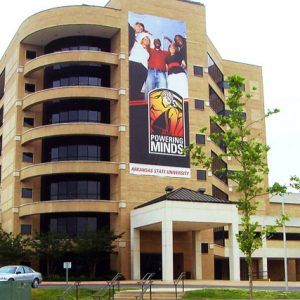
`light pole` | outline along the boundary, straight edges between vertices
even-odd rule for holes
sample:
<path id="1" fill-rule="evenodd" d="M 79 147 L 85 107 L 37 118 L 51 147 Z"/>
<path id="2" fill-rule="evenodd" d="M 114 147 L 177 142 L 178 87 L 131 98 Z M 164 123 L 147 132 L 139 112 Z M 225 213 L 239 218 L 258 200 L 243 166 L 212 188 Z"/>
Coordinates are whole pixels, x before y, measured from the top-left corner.
<path id="1" fill-rule="evenodd" d="M 285 283 L 285 290 L 288 291 L 288 277 L 287 260 L 287 253 L 286 238 L 286 234 L 285 221 L 283 224 L 283 238 L 284 256 L 284 265 Z M 282 215 L 286 214 L 285 213 L 284 204 L 285 200 L 284 199 L 284 195 L 282 198 Z"/>

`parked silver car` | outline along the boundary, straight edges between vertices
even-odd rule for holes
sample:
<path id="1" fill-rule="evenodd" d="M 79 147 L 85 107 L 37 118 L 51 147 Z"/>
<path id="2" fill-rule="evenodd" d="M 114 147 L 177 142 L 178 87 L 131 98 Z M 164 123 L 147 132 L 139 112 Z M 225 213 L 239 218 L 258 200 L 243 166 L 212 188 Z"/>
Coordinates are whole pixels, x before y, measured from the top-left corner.
<path id="1" fill-rule="evenodd" d="M 35 271 L 31 268 L 27 266 L 17 265 L 13 265 L 9 266 L 4 266 L 0 268 L 0 281 L 8 281 L 12 280 L 19 281 L 30 281 L 33 288 L 37 288 L 38 286 L 42 281 L 42 277 L 41 273 Z"/>

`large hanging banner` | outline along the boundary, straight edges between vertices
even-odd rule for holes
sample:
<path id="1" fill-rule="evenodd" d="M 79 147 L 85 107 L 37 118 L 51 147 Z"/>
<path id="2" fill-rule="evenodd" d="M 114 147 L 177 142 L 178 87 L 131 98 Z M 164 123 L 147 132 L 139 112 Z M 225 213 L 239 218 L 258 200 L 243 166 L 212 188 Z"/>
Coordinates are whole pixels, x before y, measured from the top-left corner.
<path id="1" fill-rule="evenodd" d="M 188 94 L 186 38 L 186 26 L 184 22 L 154 16 L 137 14 L 129 11 L 128 21 L 129 25 L 129 93 L 130 115 L 130 174 L 149 175 L 190 178 L 190 165 L 189 156 L 183 153 L 183 149 L 189 144 Z"/>

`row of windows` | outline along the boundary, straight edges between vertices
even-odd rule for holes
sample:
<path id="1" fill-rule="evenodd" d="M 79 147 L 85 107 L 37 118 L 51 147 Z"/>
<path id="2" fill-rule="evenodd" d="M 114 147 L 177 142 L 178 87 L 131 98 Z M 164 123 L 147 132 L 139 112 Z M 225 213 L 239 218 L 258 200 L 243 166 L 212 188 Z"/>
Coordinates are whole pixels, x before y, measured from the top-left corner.
<path id="1" fill-rule="evenodd" d="M 69 213 L 56 213 L 54 214 L 41 215 L 40 230 L 42 232 L 46 232 L 51 231 L 57 233 L 66 233 L 72 237 L 77 236 L 86 231 L 97 231 L 104 227 L 109 228 L 109 214 L 105 213 Z"/>
<path id="2" fill-rule="evenodd" d="M 65 37 L 60 39 L 55 40 L 51 42 L 45 46 L 45 53 L 49 53 L 61 51 L 79 50 L 92 51 L 101 51 L 110 52 L 110 39 L 96 37 L 88 36 L 73 36 L 69 37 Z"/>
<path id="3" fill-rule="evenodd" d="M 110 87 L 110 68 L 108 65 L 94 64 L 83 64 L 77 63 L 75 64 L 57 64 L 46 68 L 44 72 L 44 88 L 49 88 L 65 86 L 99 86 Z"/>
<path id="4" fill-rule="evenodd" d="M 224 81 L 224 76 L 223 74 L 215 63 L 213 59 L 212 59 L 210 55 L 208 55 L 208 73 L 209 75 L 220 89 L 224 94 L 224 89 L 223 85 Z"/>
<path id="5" fill-rule="evenodd" d="M 60 100 L 53 102 L 48 102 L 44 104 L 43 109 L 43 125 L 59 123 L 78 122 L 108 123 L 110 123 L 110 103 L 105 100 L 98 101 L 94 100 L 83 99 L 79 98 L 81 99 Z"/>
<path id="6" fill-rule="evenodd" d="M 5 80 L 5 69 L 1 72 L 0 77 L 0 99 L 2 98 L 4 94 Z"/>

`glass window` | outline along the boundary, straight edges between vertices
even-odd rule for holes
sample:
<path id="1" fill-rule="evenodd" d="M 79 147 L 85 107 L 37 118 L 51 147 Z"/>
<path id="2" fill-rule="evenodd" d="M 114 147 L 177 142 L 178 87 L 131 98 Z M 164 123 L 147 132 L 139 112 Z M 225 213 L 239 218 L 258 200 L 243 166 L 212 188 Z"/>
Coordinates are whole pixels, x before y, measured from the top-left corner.
<path id="1" fill-rule="evenodd" d="M 32 189 L 30 188 L 22 188 L 22 198 L 32 198 Z"/>
<path id="2" fill-rule="evenodd" d="M 84 122 L 88 121 L 88 111 L 86 110 L 79 110 L 79 121 Z"/>
<path id="3" fill-rule="evenodd" d="M 80 76 L 79 79 L 79 85 L 88 85 L 88 77 Z"/>
<path id="4" fill-rule="evenodd" d="M 31 233 L 31 225 L 27 224 L 21 224 L 21 234 L 28 235 L 32 234 Z"/>
<path id="5" fill-rule="evenodd" d="M 25 83 L 25 91 L 28 92 L 35 92 L 35 84 L 27 83 Z"/>
<path id="6" fill-rule="evenodd" d="M 27 152 L 23 152 L 23 155 L 22 160 L 25 162 L 33 162 L 33 153 Z"/>
<path id="7" fill-rule="evenodd" d="M 56 182 L 52 183 L 50 185 L 50 199 L 53 200 L 57 200 L 58 198 L 58 183 Z"/>
<path id="8" fill-rule="evenodd" d="M 67 199 L 67 182 L 63 181 L 62 181 L 58 183 L 59 190 L 58 193 L 58 198 L 61 199 Z"/>
<path id="9" fill-rule="evenodd" d="M 26 127 L 33 127 L 34 125 L 34 118 L 24 117 L 23 125 Z"/>
<path id="10" fill-rule="evenodd" d="M 223 74 L 215 63 L 214 61 L 208 53 L 208 73 L 209 75 L 216 84 L 224 94 L 224 86 L 223 84 L 224 80 L 224 76 Z"/>
<path id="11" fill-rule="evenodd" d="M 54 87 L 52 88 L 59 87 L 61 86 L 60 81 L 61 80 L 54 80 L 52 86 Z"/>
<path id="12" fill-rule="evenodd" d="M 59 113 L 55 113 L 57 114 L 52 114 L 52 120 L 51 121 L 53 124 L 58 123 L 60 122 Z"/>
<path id="13" fill-rule="evenodd" d="M 78 198 L 80 199 L 84 199 L 86 197 L 88 190 L 88 186 L 87 181 L 78 181 Z"/>
<path id="14" fill-rule="evenodd" d="M 98 118 L 98 116 L 97 111 L 89 111 L 88 116 L 89 121 L 92 122 L 97 122 Z"/>
<path id="15" fill-rule="evenodd" d="M 36 51 L 28 50 L 26 50 L 26 59 L 32 59 L 36 58 L 37 54 L 36 55 Z"/>
<path id="16" fill-rule="evenodd" d="M 197 179 L 200 180 L 206 180 L 206 171 L 204 170 L 197 170 Z"/>
<path id="17" fill-rule="evenodd" d="M 88 231 L 96 231 L 97 229 L 97 221 L 96 217 L 88 217 L 87 220 L 87 227 Z"/>
<path id="18" fill-rule="evenodd" d="M 88 146 L 86 145 L 78 145 L 78 158 L 79 160 L 83 160 L 87 158 L 88 156 Z"/>
<path id="19" fill-rule="evenodd" d="M 200 134 L 196 134 L 196 144 L 205 144 L 205 135 Z"/>
<path id="20" fill-rule="evenodd" d="M 202 100 L 195 99 L 195 108 L 198 109 L 204 110 L 204 101 Z"/>
<path id="21" fill-rule="evenodd" d="M 196 76 L 203 76 L 203 67 L 197 66 L 193 66 L 194 74 Z"/>
<path id="22" fill-rule="evenodd" d="M 70 122 L 74 122 L 78 120 L 78 111 L 76 110 L 73 110 L 69 111 L 69 120 Z"/>
<path id="23" fill-rule="evenodd" d="M 1 72 L 0 77 L 0 99 L 2 98 L 4 94 L 5 80 L 5 69 Z"/>
<path id="24" fill-rule="evenodd" d="M 66 111 L 64 111 L 60 113 L 60 121 L 59 122 L 61 123 L 68 122 L 69 118 L 68 120 L 68 112 Z"/>

